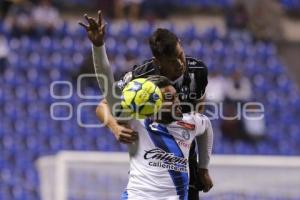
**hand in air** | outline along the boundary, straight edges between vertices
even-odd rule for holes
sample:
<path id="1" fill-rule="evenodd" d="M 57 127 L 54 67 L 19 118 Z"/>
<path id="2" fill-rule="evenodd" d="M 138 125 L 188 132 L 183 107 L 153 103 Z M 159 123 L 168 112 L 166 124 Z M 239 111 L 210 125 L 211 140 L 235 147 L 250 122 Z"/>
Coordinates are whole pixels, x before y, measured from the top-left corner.
<path id="1" fill-rule="evenodd" d="M 84 17 L 88 23 L 89 24 L 82 23 L 84 22 L 79 22 L 79 26 L 80 24 L 86 31 L 88 35 L 88 37 L 93 44 L 93 45 L 98 47 L 103 45 L 104 44 L 105 28 L 107 24 L 104 21 L 102 17 L 102 13 L 99 9 L 98 14 L 98 18 L 97 22 L 96 19 L 92 17 L 90 17 L 86 14 L 84 14 Z"/>

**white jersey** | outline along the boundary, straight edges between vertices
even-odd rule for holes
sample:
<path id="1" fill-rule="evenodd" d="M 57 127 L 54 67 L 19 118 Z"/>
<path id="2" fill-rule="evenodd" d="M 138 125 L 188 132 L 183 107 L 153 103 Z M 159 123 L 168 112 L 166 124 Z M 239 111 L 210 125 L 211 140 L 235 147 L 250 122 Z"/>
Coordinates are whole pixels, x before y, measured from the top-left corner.
<path id="1" fill-rule="evenodd" d="M 188 159 L 190 146 L 196 135 L 201 135 L 207 131 L 213 132 L 211 126 L 209 119 L 205 116 L 197 113 L 198 114 L 183 114 L 183 121 L 176 121 L 168 125 L 164 125 L 153 122 L 149 119 L 141 120 L 133 120 L 129 122 L 131 129 L 136 130 L 138 133 L 139 138 L 137 142 L 129 146 L 130 160 L 130 164 L 129 181 L 126 190 L 122 195 L 121 199 L 138 200 L 186 200 L 188 195 L 189 173 Z"/>

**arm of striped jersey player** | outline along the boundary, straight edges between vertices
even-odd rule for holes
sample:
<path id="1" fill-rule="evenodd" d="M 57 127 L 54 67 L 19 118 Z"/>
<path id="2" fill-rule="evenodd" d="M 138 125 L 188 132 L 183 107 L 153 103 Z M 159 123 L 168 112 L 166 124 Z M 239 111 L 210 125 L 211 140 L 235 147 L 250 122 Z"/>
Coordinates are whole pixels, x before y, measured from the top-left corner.
<path id="1" fill-rule="evenodd" d="M 120 103 L 120 100 L 116 97 L 120 96 L 121 92 L 119 88 L 117 87 L 116 86 L 111 67 L 106 53 L 105 44 L 101 45 L 103 46 L 97 47 L 93 45 L 92 47 L 93 61 L 93 62 L 96 75 L 99 87 L 102 91 L 102 92 L 107 94 L 106 99 L 109 106 L 112 109 L 115 104 Z M 115 90 L 115 94 L 117 94 L 117 96 L 114 96 L 113 92 L 110 91 Z"/>
<path id="2" fill-rule="evenodd" d="M 202 120 L 206 121 L 205 122 L 205 130 L 203 133 L 196 136 L 197 145 L 199 158 L 199 168 L 206 169 L 208 169 L 208 166 L 209 164 L 212 151 L 213 143 L 213 131 L 212 126 L 210 121 L 206 116 L 202 115 L 201 116 Z"/>

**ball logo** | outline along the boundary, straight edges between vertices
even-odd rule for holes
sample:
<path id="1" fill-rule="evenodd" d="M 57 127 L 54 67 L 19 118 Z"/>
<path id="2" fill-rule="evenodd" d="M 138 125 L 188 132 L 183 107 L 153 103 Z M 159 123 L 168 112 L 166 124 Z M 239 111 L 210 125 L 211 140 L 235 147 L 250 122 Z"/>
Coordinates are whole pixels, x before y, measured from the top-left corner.
<path id="1" fill-rule="evenodd" d="M 143 99 L 148 97 L 147 93 L 145 91 L 142 91 L 139 93 L 139 97 Z"/>
<path id="2" fill-rule="evenodd" d="M 157 101 L 159 99 L 159 95 L 155 93 L 153 93 L 152 96 L 152 100 Z"/>
<path id="3" fill-rule="evenodd" d="M 131 89 L 131 90 L 136 91 L 140 90 L 141 88 L 141 84 L 134 82 L 134 84 Z"/>

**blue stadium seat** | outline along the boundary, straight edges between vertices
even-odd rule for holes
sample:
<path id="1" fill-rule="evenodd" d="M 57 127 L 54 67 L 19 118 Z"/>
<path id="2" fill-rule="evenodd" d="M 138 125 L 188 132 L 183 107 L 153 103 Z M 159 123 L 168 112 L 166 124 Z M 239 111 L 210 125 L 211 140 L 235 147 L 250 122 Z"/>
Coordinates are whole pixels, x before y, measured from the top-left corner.
<path id="1" fill-rule="evenodd" d="M 0 127 L 0 145 L 3 149 L 0 159 L 0 174 L 4 187 L 1 187 L 0 199 L 26 199 L 30 200 L 39 199 L 37 194 L 38 186 L 37 175 L 32 163 L 38 156 L 53 154 L 63 149 L 72 150 L 127 151 L 127 146 L 118 144 L 112 133 L 105 128 L 97 129 L 79 127 L 75 119 L 77 114 L 69 121 L 55 121 L 51 119 L 49 111 L 51 103 L 60 101 L 50 95 L 50 85 L 52 81 L 63 80 L 72 80 L 74 73 L 78 70 L 85 58 L 90 52 L 90 44 L 83 29 L 79 27 L 75 28 L 66 23 L 59 27 L 54 36 L 46 36 L 39 39 L 27 37 L 9 39 L 9 45 L 11 52 L 8 58 L 8 66 L 0 76 L 0 105 L 1 122 Z M 275 45 L 271 43 L 252 43 L 250 34 L 235 32 L 222 36 L 214 26 L 199 34 L 194 25 L 190 25 L 179 34 L 184 38 L 182 42 L 186 52 L 203 60 L 208 66 L 210 71 L 218 71 L 227 76 L 231 74 L 234 69 L 240 68 L 251 80 L 256 100 L 262 102 L 265 106 L 266 113 L 265 117 L 267 124 L 266 139 L 254 145 L 240 141 L 236 142 L 227 141 L 222 135 L 217 121 L 213 122 L 215 134 L 215 144 L 214 152 L 220 154 L 230 154 L 237 153 L 241 154 L 300 155 L 300 126 L 297 120 L 300 113 L 300 105 L 299 90 L 290 79 L 278 55 Z M 140 26 L 134 26 L 129 23 L 109 25 L 106 41 L 106 46 L 114 71 L 119 72 L 128 67 L 129 57 L 134 57 L 134 63 L 140 63 L 143 59 L 152 57 L 146 38 L 155 30 L 153 24 L 146 22 Z M 176 0 L 184 5 L 218 6 L 223 7 L 231 4 L 232 0 L 218 0 L 208 1 Z M 80 116 L 87 123 L 96 121 L 93 107 L 82 112 Z M 72 96 L 62 101 L 72 104 L 75 108 L 79 103 L 87 101 L 78 97 L 75 87 Z M 92 95 L 98 94 L 99 88 L 86 87 L 82 89 L 85 94 Z M 55 116 L 64 116 L 68 114 L 66 108 L 58 107 L 55 111 Z M 65 95 L 69 92 L 67 87 L 57 86 L 57 95 Z M 171 23 L 161 25 L 177 31 L 178 27 Z M 224 197 L 224 199 L 239 199 L 240 195 L 232 194 Z M 25 183 L 34 189 L 26 189 L 20 186 L 20 182 Z M 12 177 L 15 172 L 22 175 L 20 180 Z M 290 5 L 296 5 L 295 1 L 280 1 Z M 284 112 L 292 108 L 292 112 Z M 257 199 L 254 195 L 253 199 Z"/>

